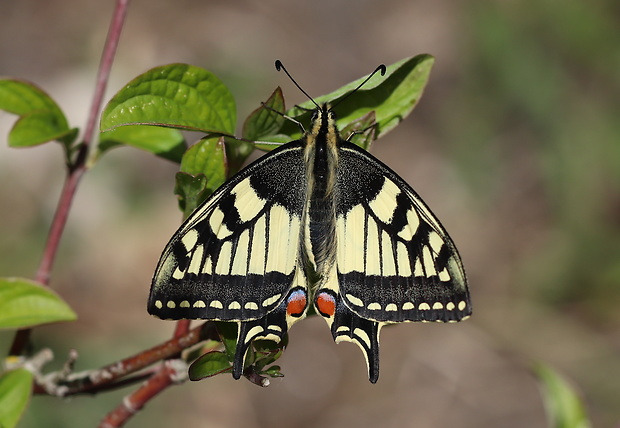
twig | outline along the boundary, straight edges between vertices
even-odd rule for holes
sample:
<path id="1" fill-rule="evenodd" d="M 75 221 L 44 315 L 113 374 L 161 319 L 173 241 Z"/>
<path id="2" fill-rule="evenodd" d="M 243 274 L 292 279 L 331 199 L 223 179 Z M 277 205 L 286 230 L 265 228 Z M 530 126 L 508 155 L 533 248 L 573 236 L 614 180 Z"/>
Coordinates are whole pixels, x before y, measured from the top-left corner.
<path id="1" fill-rule="evenodd" d="M 74 161 L 70 163 L 68 172 L 50 229 L 40 265 L 36 275 L 36 281 L 44 285 L 49 285 L 51 275 L 51 271 L 77 187 L 82 175 L 87 169 L 86 162 L 89 149 L 94 137 L 98 115 L 101 107 L 113 60 L 118 44 L 129 0 L 117 0 L 116 6 L 101 60 L 94 95 L 83 138 Z M 19 355 L 23 353 L 29 341 L 31 329 L 22 329 L 17 332 L 12 344 L 9 355 Z"/>
<path id="2" fill-rule="evenodd" d="M 186 334 L 189 330 L 190 322 L 192 321 L 188 320 L 184 319 L 185 320 L 179 320 L 176 325 L 174 335 L 173 337 L 180 337 Z"/>
<path id="3" fill-rule="evenodd" d="M 187 380 L 187 366 L 185 361 L 176 359 L 178 360 L 168 360 L 163 363 L 159 371 L 148 379 L 142 386 L 122 400 L 122 403 L 106 416 L 100 423 L 99 428 L 115 428 L 123 426 L 131 417 L 144 407 L 147 402 L 168 387 L 174 384 Z"/>
<path id="4" fill-rule="evenodd" d="M 43 257 L 37 273 L 36 280 L 45 285 L 49 284 L 51 270 L 78 183 L 82 175 L 86 170 L 86 162 L 88 151 L 95 136 L 95 130 L 114 58 L 117 48 L 129 0 L 118 0 L 116 6 L 104 48 L 96 82 L 95 90 L 82 140 L 76 158 L 69 166 L 69 171 L 50 230 Z"/>
<path id="5" fill-rule="evenodd" d="M 92 394 L 127 385 L 127 379 L 121 379 L 126 376 L 141 370 L 159 361 L 177 356 L 184 350 L 204 340 L 219 338 L 214 323 L 206 322 L 196 327 L 183 336 L 171 339 L 166 342 L 135 355 L 96 370 L 72 374 L 67 376 L 61 376 L 57 373 L 51 373 L 47 375 L 36 384 L 33 393 L 46 394 L 60 396 L 66 396 L 82 394 Z M 135 382 L 143 380 L 143 376 L 139 375 L 134 378 Z"/>
<path id="6" fill-rule="evenodd" d="M 99 70 L 97 78 L 97 82 L 85 131 L 84 144 L 89 146 L 95 135 L 95 131 L 105 92 L 109 78 L 110 72 L 114 59 L 128 8 L 129 0 L 117 0 L 114 12 L 103 51 Z"/>

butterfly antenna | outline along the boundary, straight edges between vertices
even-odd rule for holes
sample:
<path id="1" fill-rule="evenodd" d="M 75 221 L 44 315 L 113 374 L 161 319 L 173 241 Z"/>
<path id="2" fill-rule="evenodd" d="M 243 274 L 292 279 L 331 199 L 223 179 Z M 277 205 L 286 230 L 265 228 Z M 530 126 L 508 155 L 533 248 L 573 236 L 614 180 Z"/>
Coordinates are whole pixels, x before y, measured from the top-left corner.
<path id="1" fill-rule="evenodd" d="M 279 71 L 283 70 L 289 78 L 302 93 L 309 99 L 314 103 L 317 108 L 321 108 L 318 105 L 310 95 L 305 91 L 301 87 L 294 79 L 287 70 L 284 66 L 280 60 L 276 60 L 275 63 L 276 70 Z"/>
<path id="2" fill-rule="evenodd" d="M 361 83 L 353 90 L 348 93 L 329 109 L 332 110 L 339 104 L 346 99 L 351 95 L 357 91 L 363 86 L 378 72 L 380 72 L 382 77 L 383 76 L 384 76 L 386 72 L 386 66 L 383 64 L 381 64 Z"/>

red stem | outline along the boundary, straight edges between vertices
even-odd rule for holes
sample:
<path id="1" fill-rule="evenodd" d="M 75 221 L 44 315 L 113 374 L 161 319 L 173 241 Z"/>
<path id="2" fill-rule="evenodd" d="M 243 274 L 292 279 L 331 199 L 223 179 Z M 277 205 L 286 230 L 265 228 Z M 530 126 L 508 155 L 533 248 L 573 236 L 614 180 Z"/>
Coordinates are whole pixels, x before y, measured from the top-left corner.
<path id="1" fill-rule="evenodd" d="M 101 421 L 99 428 L 112 428 L 124 426 L 127 421 L 143 408 L 147 402 L 168 387 L 175 383 L 175 378 L 178 377 L 178 371 L 174 366 L 175 360 L 169 360 L 164 362 L 159 371 L 147 380 L 142 386 L 132 393 L 124 398 L 120 404 Z"/>
<path id="2" fill-rule="evenodd" d="M 86 170 L 86 165 L 88 150 L 95 136 L 95 130 L 114 58 L 117 49 L 124 20 L 129 0 L 118 0 L 114 12 L 101 60 L 92 102 L 84 133 L 83 141 L 73 164 L 69 169 L 69 173 L 63 189 L 56 213 L 51 226 L 44 254 L 35 279 L 43 284 L 48 285 L 50 279 L 52 267 L 76 190 L 81 177 Z"/>
<path id="3" fill-rule="evenodd" d="M 49 285 L 51 275 L 51 271 L 79 181 L 87 167 L 86 162 L 89 148 L 94 137 L 97 120 L 103 99 L 115 53 L 117 48 L 129 0 L 117 0 L 115 10 L 102 56 L 93 99 L 85 130 L 83 139 L 73 163 L 69 165 L 69 170 L 50 229 L 40 265 L 36 275 L 36 280 L 43 285 Z M 18 331 L 13 341 L 10 351 L 10 355 L 19 355 L 23 353 L 29 341 L 31 329 L 23 329 Z"/>
<path id="4" fill-rule="evenodd" d="M 183 336 L 187 334 L 189 330 L 191 320 L 187 320 L 185 319 L 183 320 L 179 320 L 176 325 L 174 335 L 173 337 L 176 338 Z"/>
<path id="5" fill-rule="evenodd" d="M 117 0 L 101 60 L 95 91 L 92 104 L 85 131 L 85 144 L 88 145 L 94 136 L 100 109 L 102 104 L 110 73 L 118 45 L 128 6 L 129 0 Z"/>
<path id="6" fill-rule="evenodd" d="M 67 396 L 88 393 L 94 394 L 106 389 L 108 385 L 115 384 L 122 378 L 145 368 L 159 361 L 179 355 L 182 351 L 202 341 L 209 339 L 219 339 L 214 323 L 206 322 L 192 329 L 184 336 L 171 339 L 161 344 L 132 356 L 90 372 L 83 377 L 60 383 L 67 388 L 62 395 Z M 34 394 L 47 393 L 42 385 L 35 385 Z"/>
<path id="7" fill-rule="evenodd" d="M 49 285 L 51 274 L 51 270 L 64 229 L 79 181 L 85 170 L 83 166 L 75 169 L 69 173 L 65 180 L 58 204 L 50 229 L 44 252 L 36 276 L 36 281 L 44 285 Z"/>
<path id="8" fill-rule="evenodd" d="M 101 420 L 99 428 L 112 428 L 121 427 L 154 397 L 173 384 L 186 379 L 186 367 L 179 368 L 175 367 L 179 360 L 166 360 L 156 373 L 151 376 L 143 385 L 131 394 L 125 397 L 120 404 Z M 176 337 L 161 345 L 132 358 L 142 363 L 155 359 L 160 359 L 165 355 L 170 356 L 198 342 L 217 335 L 214 324 L 208 322 L 191 330 L 186 337 Z M 184 375 L 179 379 L 181 369 Z M 134 366 L 130 362 L 127 366 Z M 107 368 L 116 366 L 112 365 Z"/>
<path id="9" fill-rule="evenodd" d="M 68 174 L 50 230 L 42 260 L 37 273 L 36 280 L 45 285 L 49 285 L 51 270 L 64 229 L 69 212 L 80 178 L 86 170 L 86 163 L 88 150 L 95 136 L 95 130 L 114 58 L 117 48 L 129 0 L 118 0 L 110 26 L 101 61 L 92 102 L 84 133 L 84 138 L 74 162 L 70 167 Z"/>

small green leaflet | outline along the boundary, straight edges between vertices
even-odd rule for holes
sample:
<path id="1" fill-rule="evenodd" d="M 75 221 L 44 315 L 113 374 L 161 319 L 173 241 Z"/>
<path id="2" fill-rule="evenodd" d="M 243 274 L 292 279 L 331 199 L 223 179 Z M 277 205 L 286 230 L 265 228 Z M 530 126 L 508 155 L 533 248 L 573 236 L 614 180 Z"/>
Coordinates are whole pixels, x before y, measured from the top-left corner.
<path id="1" fill-rule="evenodd" d="M 33 377 L 32 373 L 22 368 L 7 372 L 0 376 L 0 427 L 5 428 L 14 428 L 20 420 L 21 416 L 26 408 L 32 392 L 32 387 Z"/>

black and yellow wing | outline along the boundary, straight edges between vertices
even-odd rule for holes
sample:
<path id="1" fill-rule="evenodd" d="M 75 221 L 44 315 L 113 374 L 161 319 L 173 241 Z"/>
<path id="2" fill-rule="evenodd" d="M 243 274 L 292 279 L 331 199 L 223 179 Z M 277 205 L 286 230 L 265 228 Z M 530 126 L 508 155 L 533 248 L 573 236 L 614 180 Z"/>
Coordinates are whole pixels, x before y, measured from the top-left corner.
<path id="1" fill-rule="evenodd" d="M 335 218 L 336 265 L 333 280 L 317 291 L 316 303 L 320 313 L 326 318 L 335 341 L 353 341 L 363 350 L 368 364 L 370 381 L 377 382 L 379 370 L 379 331 L 384 324 L 410 321 L 457 322 L 471 314 L 471 306 L 464 269 L 455 245 L 441 224 L 413 189 L 393 171 L 367 152 L 348 142 L 341 140 L 339 144 L 338 161 L 334 194 Z M 322 309 L 321 305 L 327 305 L 327 310 Z"/>
<path id="2" fill-rule="evenodd" d="M 219 188 L 198 208 L 191 214 L 165 247 L 155 272 L 148 302 L 148 313 L 164 319 L 207 319 L 239 322 L 237 353 L 234 364 L 234 376 L 239 379 L 243 366 L 243 358 L 252 339 L 263 338 L 279 341 L 294 322 L 306 315 L 308 287 L 303 268 L 298 264 L 306 190 L 303 151 L 300 142 L 293 142 L 279 147 L 244 169 Z"/>

